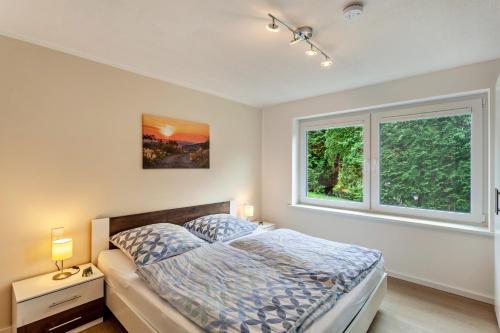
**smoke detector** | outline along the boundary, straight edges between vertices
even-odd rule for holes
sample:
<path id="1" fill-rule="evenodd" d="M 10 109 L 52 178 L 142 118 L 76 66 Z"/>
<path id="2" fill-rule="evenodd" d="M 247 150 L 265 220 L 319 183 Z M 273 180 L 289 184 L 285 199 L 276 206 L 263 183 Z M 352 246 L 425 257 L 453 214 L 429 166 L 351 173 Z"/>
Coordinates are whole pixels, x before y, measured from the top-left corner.
<path id="1" fill-rule="evenodd" d="M 344 8 L 343 13 L 345 19 L 349 21 L 354 19 L 359 16 L 363 13 L 363 4 L 359 3 L 351 3 Z"/>

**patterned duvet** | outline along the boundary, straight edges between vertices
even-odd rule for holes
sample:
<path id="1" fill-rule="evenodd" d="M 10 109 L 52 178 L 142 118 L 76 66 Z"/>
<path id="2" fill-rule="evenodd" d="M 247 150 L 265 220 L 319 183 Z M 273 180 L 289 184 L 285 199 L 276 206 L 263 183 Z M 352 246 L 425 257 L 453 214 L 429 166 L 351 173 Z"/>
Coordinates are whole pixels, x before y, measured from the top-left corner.
<path id="1" fill-rule="evenodd" d="M 316 319 L 332 308 L 343 295 L 353 289 L 377 264 L 381 258 L 381 252 L 362 247 L 323 240 L 285 229 L 281 229 L 240 239 L 229 244 L 219 243 L 207 244 L 178 256 L 138 268 L 138 273 L 152 289 L 184 315 L 208 332 L 302 332 Z"/>

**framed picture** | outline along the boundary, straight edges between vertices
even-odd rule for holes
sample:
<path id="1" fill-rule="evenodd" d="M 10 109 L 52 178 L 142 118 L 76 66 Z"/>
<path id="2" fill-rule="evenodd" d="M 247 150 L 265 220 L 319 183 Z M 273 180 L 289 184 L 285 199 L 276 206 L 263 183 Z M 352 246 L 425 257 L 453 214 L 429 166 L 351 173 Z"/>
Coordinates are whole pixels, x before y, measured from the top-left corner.
<path id="1" fill-rule="evenodd" d="M 143 150 L 143 169 L 160 169 L 209 168 L 209 124 L 197 122 L 144 114 L 142 117 Z"/>

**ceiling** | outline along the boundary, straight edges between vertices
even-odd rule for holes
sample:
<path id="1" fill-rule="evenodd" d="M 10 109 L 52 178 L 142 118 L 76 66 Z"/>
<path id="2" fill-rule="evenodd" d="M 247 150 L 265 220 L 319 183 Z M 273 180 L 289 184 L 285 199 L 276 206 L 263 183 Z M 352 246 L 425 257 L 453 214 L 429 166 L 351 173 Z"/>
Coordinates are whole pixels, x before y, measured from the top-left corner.
<path id="1" fill-rule="evenodd" d="M 0 34 L 25 40 L 86 58 L 258 107 L 267 106 L 289 101 L 487 60 L 500 57 L 500 0 L 364 0 L 365 12 L 361 17 L 349 22 L 343 19 L 342 9 L 349 1 L 329 0 L 181 0 L 104 0 L 1 0 L 0 5 Z M 311 58 L 304 55 L 306 47 L 303 43 L 292 46 L 287 45 L 292 36 L 289 32 L 270 33 L 266 29 L 268 11 L 294 25 L 311 25 L 315 30 L 315 41 L 334 58 L 334 65 L 329 69 L 320 68 L 320 56 Z"/>

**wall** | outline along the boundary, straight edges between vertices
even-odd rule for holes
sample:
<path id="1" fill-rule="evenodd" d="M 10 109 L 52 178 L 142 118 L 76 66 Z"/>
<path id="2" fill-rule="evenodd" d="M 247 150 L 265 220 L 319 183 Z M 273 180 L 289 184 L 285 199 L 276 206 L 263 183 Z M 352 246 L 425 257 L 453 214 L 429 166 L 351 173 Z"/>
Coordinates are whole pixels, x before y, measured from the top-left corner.
<path id="1" fill-rule="evenodd" d="M 261 112 L 246 106 L 50 50 L 0 36 L 0 301 L 0 328 L 10 325 L 10 283 L 15 280 L 55 270 L 50 255 L 50 228 L 64 225 L 67 234 L 74 238 L 74 257 L 68 261 L 69 265 L 88 262 L 90 257 L 90 220 L 98 216 L 111 216 L 234 199 L 256 204 L 256 218 L 260 213 L 260 198 Z M 209 170 L 143 170 L 141 158 L 141 113 L 163 115 L 210 123 L 211 139 L 211 166 Z"/>
<path id="2" fill-rule="evenodd" d="M 492 302 L 494 291 L 493 236 L 489 235 L 470 234 L 459 231 L 433 229 L 421 226 L 414 226 L 397 223 L 386 223 L 370 220 L 290 207 L 291 198 L 292 132 L 292 120 L 297 117 L 358 108 L 487 88 L 494 90 L 496 80 L 500 71 L 500 59 L 493 61 L 457 68 L 337 93 L 302 100 L 263 109 L 262 166 L 262 201 L 263 219 L 274 221 L 281 227 L 286 227 L 333 240 L 359 244 L 383 250 L 387 269 L 399 276 L 440 288 L 483 300 Z M 335 75 L 335 67 L 329 75 Z M 493 98 L 490 109 L 494 110 Z"/>

